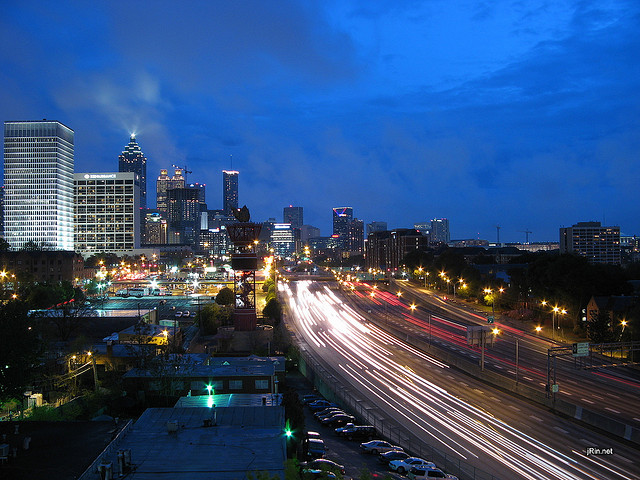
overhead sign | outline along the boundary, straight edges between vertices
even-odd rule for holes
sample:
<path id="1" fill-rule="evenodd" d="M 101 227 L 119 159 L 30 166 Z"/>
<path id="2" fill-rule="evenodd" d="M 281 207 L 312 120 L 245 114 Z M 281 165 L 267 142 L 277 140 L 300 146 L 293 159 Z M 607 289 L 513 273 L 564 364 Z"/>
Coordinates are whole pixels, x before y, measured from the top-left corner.
<path id="1" fill-rule="evenodd" d="M 577 343 L 573 343 L 572 348 L 572 352 L 574 357 L 581 357 L 588 356 L 589 354 L 589 343 L 587 342 L 581 342 Z"/>

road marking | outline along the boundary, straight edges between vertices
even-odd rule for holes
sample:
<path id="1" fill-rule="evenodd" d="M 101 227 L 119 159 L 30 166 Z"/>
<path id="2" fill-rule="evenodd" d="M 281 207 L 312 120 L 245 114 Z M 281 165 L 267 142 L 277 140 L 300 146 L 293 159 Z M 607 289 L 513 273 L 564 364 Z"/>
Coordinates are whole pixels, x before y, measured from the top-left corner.
<path id="1" fill-rule="evenodd" d="M 496 363 L 495 367 L 498 368 L 502 369 L 503 367 L 501 365 L 497 364 Z"/>
<path id="2" fill-rule="evenodd" d="M 474 391 L 480 394 L 483 394 L 484 392 L 482 390 L 478 389 L 473 389 Z"/>
<path id="3" fill-rule="evenodd" d="M 618 411 L 609 407 L 605 407 L 605 410 L 618 414 L 621 412 L 619 411 Z"/>
<path id="4" fill-rule="evenodd" d="M 581 398 L 581 400 L 590 404 L 594 404 L 595 402 L 592 401 L 584 398 Z"/>
<path id="5" fill-rule="evenodd" d="M 546 384 L 542 382 L 541 382 L 538 384 L 544 387 L 546 387 Z"/>
<path id="6" fill-rule="evenodd" d="M 513 405 L 508 405 L 508 408 L 510 408 L 516 411 L 521 411 L 521 409 Z"/>
<path id="7" fill-rule="evenodd" d="M 633 420 L 640 422 L 640 418 L 636 417 L 633 417 Z"/>
<path id="8" fill-rule="evenodd" d="M 603 397 L 593 394 L 592 393 L 592 397 L 597 399 L 601 400 L 605 399 Z"/>
<path id="9" fill-rule="evenodd" d="M 531 418 L 539 422 L 541 422 L 544 420 L 540 418 L 533 415 L 530 415 L 530 419 Z"/>
<path id="10" fill-rule="evenodd" d="M 446 375 L 447 378 L 451 380 L 454 380 L 454 377 L 450 375 Z"/>
<path id="11" fill-rule="evenodd" d="M 459 384 L 465 387 L 469 387 L 469 385 L 465 383 L 460 381 L 459 383 L 458 381 Z"/>
<path id="12" fill-rule="evenodd" d="M 577 382 L 573 380 L 567 379 L 563 380 L 568 383 L 577 384 Z"/>
<path id="13" fill-rule="evenodd" d="M 491 400 L 498 402 L 502 402 L 501 401 L 499 398 L 495 397 L 491 397 L 490 396 Z"/>
<path id="14" fill-rule="evenodd" d="M 567 395 L 571 396 L 572 394 L 566 391 L 561 392 L 565 395 Z"/>
<path id="15" fill-rule="evenodd" d="M 530 377 L 524 376 L 526 377 L 522 377 L 526 380 L 528 381 L 532 381 L 534 380 Z"/>
<path id="16" fill-rule="evenodd" d="M 515 371 L 513 370 L 508 370 L 507 373 L 515 374 Z"/>
<path id="17" fill-rule="evenodd" d="M 568 431 L 558 426 L 557 426 L 553 427 L 553 428 L 560 432 L 565 433 L 563 434 L 568 434 Z"/>

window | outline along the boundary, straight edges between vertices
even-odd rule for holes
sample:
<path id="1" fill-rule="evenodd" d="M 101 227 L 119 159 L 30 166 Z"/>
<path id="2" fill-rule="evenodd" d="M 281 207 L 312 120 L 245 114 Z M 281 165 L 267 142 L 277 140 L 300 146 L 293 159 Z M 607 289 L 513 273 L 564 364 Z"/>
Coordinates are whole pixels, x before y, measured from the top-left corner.
<path id="1" fill-rule="evenodd" d="M 255 380 L 255 386 L 256 390 L 268 390 L 269 386 L 269 381 L 266 379 L 262 380 Z"/>
<path id="2" fill-rule="evenodd" d="M 242 390 L 243 384 L 242 380 L 229 380 L 229 390 Z"/>

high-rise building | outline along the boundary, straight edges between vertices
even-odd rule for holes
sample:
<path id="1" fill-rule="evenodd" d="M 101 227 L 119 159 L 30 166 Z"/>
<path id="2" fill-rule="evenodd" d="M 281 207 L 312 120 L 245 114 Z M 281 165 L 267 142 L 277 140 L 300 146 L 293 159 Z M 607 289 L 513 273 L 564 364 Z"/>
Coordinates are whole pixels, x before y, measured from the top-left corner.
<path id="1" fill-rule="evenodd" d="M 283 212 L 283 223 L 287 223 L 291 224 L 292 228 L 300 228 L 304 224 L 303 219 L 303 207 L 296 207 L 289 205 L 288 207 L 284 207 Z"/>
<path id="2" fill-rule="evenodd" d="M 333 235 L 337 240 L 339 247 L 343 250 L 348 249 L 349 226 L 353 218 L 353 207 L 337 207 L 333 209 Z"/>
<path id="3" fill-rule="evenodd" d="M 232 216 L 238 208 L 238 178 L 239 172 L 231 170 L 223 170 L 223 210 L 225 215 Z"/>
<path id="4" fill-rule="evenodd" d="M 436 242 L 449 243 L 450 241 L 449 221 L 445 218 L 438 219 L 432 219 L 431 222 L 430 238 L 431 242 Z"/>
<path id="5" fill-rule="evenodd" d="M 136 174 L 139 182 L 140 198 L 139 204 L 141 209 L 145 210 L 147 206 L 146 169 L 147 159 L 142 152 L 135 138 L 135 134 L 131 134 L 129 143 L 118 158 L 119 160 L 119 172 L 132 172 Z"/>
<path id="6" fill-rule="evenodd" d="M 320 237 L 320 229 L 311 225 L 303 225 L 300 227 L 301 237 L 301 242 L 304 244 L 308 243 L 311 238 Z"/>
<path id="7" fill-rule="evenodd" d="M 168 240 L 168 227 L 167 220 L 158 212 L 148 212 L 146 213 L 145 226 L 145 233 L 143 237 L 143 244 L 151 245 L 166 244 Z"/>
<path id="8" fill-rule="evenodd" d="M 61 250 L 73 250 L 74 234 L 74 191 L 73 187 L 74 157 L 74 131 L 58 121 L 7 121 L 4 125 L 4 179 L 5 193 L 4 204 L 5 238 L 12 248 L 19 249 L 27 242 L 33 242 L 46 248 Z"/>
<path id="9" fill-rule="evenodd" d="M 570 227 L 560 228 L 560 253 L 572 253 L 586 258 L 592 263 L 621 264 L 620 226 L 603 227 L 600 222 L 590 222 L 580 222 Z"/>
<path id="10" fill-rule="evenodd" d="M 173 177 L 168 177 L 168 169 L 162 169 L 156 183 L 156 201 L 157 209 L 160 213 L 165 214 L 167 213 L 167 190 L 174 188 L 184 188 L 186 181 L 182 169 L 175 169 Z"/>
<path id="11" fill-rule="evenodd" d="M 387 222 L 381 221 L 374 221 L 372 222 L 367 224 L 367 236 L 372 233 L 375 232 L 382 231 L 386 231 L 387 229 Z"/>
<path id="12" fill-rule="evenodd" d="M 347 246 L 347 250 L 352 254 L 359 254 L 364 253 L 364 222 L 356 218 L 349 223 L 349 234 Z"/>
<path id="13" fill-rule="evenodd" d="M 168 218 L 169 232 L 169 243 L 176 244 L 187 244 L 197 247 L 199 244 L 199 238 L 201 222 L 201 211 L 206 210 L 205 197 L 205 186 L 200 184 L 194 184 L 179 188 L 167 189 Z"/>
<path id="14" fill-rule="evenodd" d="M 428 238 L 415 229 L 397 229 L 392 231 L 373 232 L 368 236 L 365 268 L 379 269 L 389 272 L 397 272 L 402 262 L 406 255 L 415 250 L 422 250 L 428 247 Z"/>
<path id="15" fill-rule="evenodd" d="M 270 233 L 270 244 L 274 251 L 275 255 L 285 258 L 290 258 L 295 252 L 295 237 L 293 227 L 288 223 L 275 223 Z"/>
<path id="16" fill-rule="evenodd" d="M 74 173 L 75 246 L 75 250 L 85 255 L 104 252 L 112 252 L 116 253 L 129 252 L 140 247 L 140 210 L 138 203 L 140 197 L 135 172 L 120 172 L 116 173 Z"/>
<path id="17" fill-rule="evenodd" d="M 414 225 L 414 229 L 418 230 L 420 233 L 426 236 L 429 236 L 431 231 L 431 223 L 432 222 L 428 221 L 427 222 L 415 223 Z"/>

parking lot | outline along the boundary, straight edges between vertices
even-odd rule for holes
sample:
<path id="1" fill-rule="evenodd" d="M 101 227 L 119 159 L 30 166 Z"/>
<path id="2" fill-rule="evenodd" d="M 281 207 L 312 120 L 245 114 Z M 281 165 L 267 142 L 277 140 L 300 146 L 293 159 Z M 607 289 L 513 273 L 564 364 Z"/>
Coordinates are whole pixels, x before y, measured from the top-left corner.
<path id="1" fill-rule="evenodd" d="M 325 457 L 345 466 L 345 473 L 344 478 L 360 478 L 362 470 L 367 470 L 375 478 L 407 479 L 405 477 L 388 470 L 382 466 L 374 455 L 360 453 L 360 443 L 367 440 L 356 440 L 350 441 L 335 434 L 333 427 L 323 426 L 313 415 L 309 408 L 305 406 L 305 420 L 307 431 L 313 431 L 318 432 L 325 443 L 326 451 Z M 291 379 L 288 374 L 287 382 L 298 391 L 299 396 L 314 393 L 310 384 L 300 374 L 294 374 Z"/>

